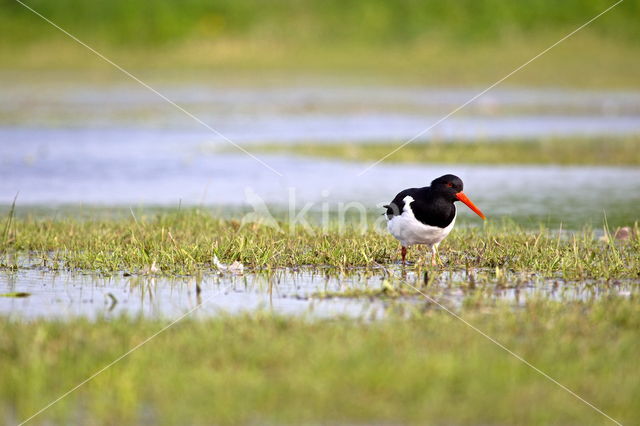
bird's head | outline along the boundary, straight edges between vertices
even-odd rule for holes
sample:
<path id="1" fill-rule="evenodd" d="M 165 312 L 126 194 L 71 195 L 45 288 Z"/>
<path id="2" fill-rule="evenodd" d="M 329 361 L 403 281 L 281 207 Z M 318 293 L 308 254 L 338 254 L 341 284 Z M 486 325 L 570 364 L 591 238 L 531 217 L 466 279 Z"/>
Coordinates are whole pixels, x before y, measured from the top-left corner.
<path id="1" fill-rule="evenodd" d="M 448 174 L 437 178 L 431 182 L 431 186 L 432 190 L 452 202 L 461 201 L 469 207 L 473 211 L 483 219 L 485 219 L 485 215 L 475 206 L 463 192 L 463 183 L 461 179 L 454 175 Z"/>

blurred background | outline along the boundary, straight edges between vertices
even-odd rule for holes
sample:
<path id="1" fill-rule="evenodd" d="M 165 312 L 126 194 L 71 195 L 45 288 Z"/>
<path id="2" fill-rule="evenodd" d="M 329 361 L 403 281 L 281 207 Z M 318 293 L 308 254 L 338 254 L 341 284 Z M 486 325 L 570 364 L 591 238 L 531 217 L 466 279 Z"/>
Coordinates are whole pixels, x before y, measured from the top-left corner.
<path id="1" fill-rule="evenodd" d="M 311 212 L 320 210 L 320 203 L 362 202 L 373 212 L 402 188 L 425 185 L 442 173 L 455 173 L 464 179 L 467 193 L 491 217 L 507 216 L 521 222 L 601 226 L 605 213 L 612 224 L 625 225 L 637 220 L 640 201 L 640 0 L 626 0 L 444 121 L 438 121 L 535 56 L 615 3 L 607 0 L 541 0 L 525 3 L 503 0 L 418 1 L 414 0 L 270 0 L 150 0 L 24 0 L 25 4 L 177 104 L 172 105 L 16 1 L 0 0 L 0 203 L 7 208 L 19 192 L 17 205 L 42 210 L 143 207 L 147 208 L 204 205 L 227 212 L 250 208 L 247 193 L 255 194 L 273 209 L 288 211 L 292 192 L 299 207 L 312 202 Z M 366 168 L 415 136 L 416 140 L 371 169 Z M 262 162 L 238 149 L 240 145 Z"/>

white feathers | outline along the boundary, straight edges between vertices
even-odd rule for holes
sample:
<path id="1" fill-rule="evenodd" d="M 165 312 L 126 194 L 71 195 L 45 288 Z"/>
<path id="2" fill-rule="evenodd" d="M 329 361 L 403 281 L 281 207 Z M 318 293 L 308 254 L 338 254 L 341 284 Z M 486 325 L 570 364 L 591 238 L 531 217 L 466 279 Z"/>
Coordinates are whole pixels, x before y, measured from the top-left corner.
<path id="1" fill-rule="evenodd" d="M 242 275 L 244 271 L 244 265 L 238 261 L 234 261 L 231 265 L 224 264 L 219 261 L 218 257 L 214 253 L 213 260 L 213 265 L 221 272 L 229 272 L 236 275 Z"/>
<path id="2" fill-rule="evenodd" d="M 456 215 L 447 227 L 443 228 L 422 224 L 415 216 L 409 204 L 414 201 L 413 197 L 407 196 L 403 199 L 404 205 L 403 210 L 401 214 L 394 217 L 388 221 L 387 226 L 390 233 L 401 242 L 402 246 L 406 247 L 417 244 L 423 244 L 431 246 L 437 245 L 450 233 L 454 226 Z"/>

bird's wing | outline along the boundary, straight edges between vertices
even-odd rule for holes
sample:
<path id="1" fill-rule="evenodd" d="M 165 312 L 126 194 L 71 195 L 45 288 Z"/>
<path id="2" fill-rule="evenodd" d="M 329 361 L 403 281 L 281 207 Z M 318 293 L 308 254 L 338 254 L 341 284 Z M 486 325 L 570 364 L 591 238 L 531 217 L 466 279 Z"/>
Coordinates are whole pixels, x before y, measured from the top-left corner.
<path id="1" fill-rule="evenodd" d="M 403 201 L 406 196 L 413 196 L 419 188 L 410 188 L 405 190 L 404 190 L 397 194 L 390 204 L 383 206 L 386 210 L 386 214 L 388 219 L 390 219 L 397 215 L 401 215 L 403 211 L 405 203 Z"/>

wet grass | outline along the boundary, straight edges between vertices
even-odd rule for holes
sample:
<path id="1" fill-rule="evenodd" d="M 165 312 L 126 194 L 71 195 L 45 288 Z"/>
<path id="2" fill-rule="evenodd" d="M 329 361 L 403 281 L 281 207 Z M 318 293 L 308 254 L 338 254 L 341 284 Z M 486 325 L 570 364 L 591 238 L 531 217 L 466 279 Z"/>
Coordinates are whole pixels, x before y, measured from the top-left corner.
<path id="1" fill-rule="evenodd" d="M 341 270 L 356 267 L 374 267 L 398 261 L 398 244 L 384 229 L 362 228 L 353 224 L 340 225 L 336 222 L 324 228 L 314 225 L 304 228 L 280 222 L 279 229 L 263 224 L 250 223 L 243 225 L 239 220 L 221 219 L 204 210 L 192 209 L 117 219 L 97 219 L 17 217 L 12 220 L 0 245 L 0 264 L 5 268 L 20 268 L 19 260 L 27 255 L 30 264 L 49 269 L 86 270 L 108 273 L 144 273 L 154 264 L 159 274 L 190 274 L 214 268 L 213 259 L 214 254 L 224 263 L 239 261 L 249 270 L 266 270 L 279 267 L 326 266 Z M 640 278 L 640 234 L 637 223 L 623 242 L 610 237 L 598 238 L 590 228 L 577 232 L 544 229 L 530 230 L 509 222 L 473 228 L 458 227 L 440 246 L 444 264 L 442 269 L 487 268 L 531 272 L 548 277 L 561 275 L 568 279 L 583 279 Z M 425 250 L 417 248 L 409 251 L 409 261 L 424 262 Z"/>
<path id="2" fill-rule="evenodd" d="M 607 419 L 443 311 L 428 308 L 426 302 L 411 313 L 391 315 L 385 320 L 374 322 L 340 319 L 310 321 L 300 318 L 285 318 L 263 314 L 180 322 L 36 417 L 32 424 L 92 423 L 97 424 L 196 424 L 281 423 L 560 424 L 610 424 Z M 520 310 L 501 307 L 462 309 L 461 316 L 623 424 L 635 424 L 640 418 L 639 394 L 640 372 L 636 367 L 640 341 L 640 306 L 635 299 L 608 298 L 592 303 L 556 303 L 532 300 Z M 86 320 L 18 322 L 0 318 L 0 419 L 17 424 L 164 326 L 166 321 L 122 318 L 92 322 Z"/>
<path id="3" fill-rule="evenodd" d="M 480 142 L 437 142 L 427 143 L 413 142 L 389 156 L 384 161 L 394 163 L 412 163 L 481 164 L 577 165 L 636 166 L 640 165 L 640 137 L 626 137 L 624 138 L 578 139 L 560 139 L 496 142 L 492 141 Z M 392 143 L 371 143 L 335 144 L 313 143 L 290 145 L 263 145 L 254 149 L 272 153 L 292 153 L 305 156 L 330 158 L 361 162 L 366 161 L 377 161 L 393 151 L 405 141 Z"/>
<path id="4" fill-rule="evenodd" d="M 4 293 L 0 294 L 0 297 L 13 298 L 20 298 L 29 297 L 31 294 L 27 292 L 11 292 L 9 293 Z"/>
<path id="5" fill-rule="evenodd" d="M 311 298 L 350 297 L 384 301 L 384 317 L 351 318 L 283 317 L 260 311 L 245 315 L 185 318 L 33 419 L 33 424 L 195 424 L 282 423 L 606 424 L 609 420 L 404 285 L 402 273 L 390 275 L 380 287 L 319 292 Z M 579 232 L 524 228 L 513 223 L 489 224 L 479 228 L 458 227 L 441 246 L 444 265 L 435 269 L 424 265 L 424 250 L 411 250 L 407 269 L 414 286 L 424 277 L 424 292 L 448 305 L 440 296 L 446 283 L 464 289 L 465 296 L 455 310 L 460 316 L 623 424 L 634 424 L 640 417 L 636 396 L 640 390 L 640 372 L 636 367 L 640 341 L 640 310 L 635 289 L 640 278 L 640 227 L 636 224 L 623 240 L 616 240 L 605 227 L 603 239 L 589 228 Z M 0 265 L 7 269 L 34 268 L 145 274 L 153 264 L 161 275 L 194 274 L 213 269 L 214 254 L 226 263 L 241 261 L 248 271 L 269 272 L 285 265 L 297 269 L 306 265 L 322 273 L 343 276 L 383 274 L 398 258 L 398 243 L 388 235 L 350 225 L 294 229 L 279 221 L 279 228 L 219 217 L 201 209 L 166 210 L 143 214 L 51 217 L 25 214 L 11 209 L 1 224 Z M 167 325 L 170 320 L 133 317 L 23 321 L 0 316 L 0 418 L 7 423 L 19 423 Z M 602 292 L 599 296 L 557 301 L 529 296 L 518 306 L 488 294 L 499 288 L 516 288 L 521 282 L 534 283 L 547 278 L 592 284 L 604 290 L 621 279 L 633 290 Z"/>
<path id="6" fill-rule="evenodd" d="M 334 291 L 330 290 L 315 292 L 311 297 L 318 299 L 349 298 L 349 299 L 362 298 L 367 298 L 373 300 L 385 299 L 387 298 L 391 299 L 403 297 L 419 297 L 418 293 L 409 287 L 399 283 L 397 287 L 395 287 L 385 281 L 382 287 L 378 288 L 350 288 L 343 290 L 338 290 Z"/>

